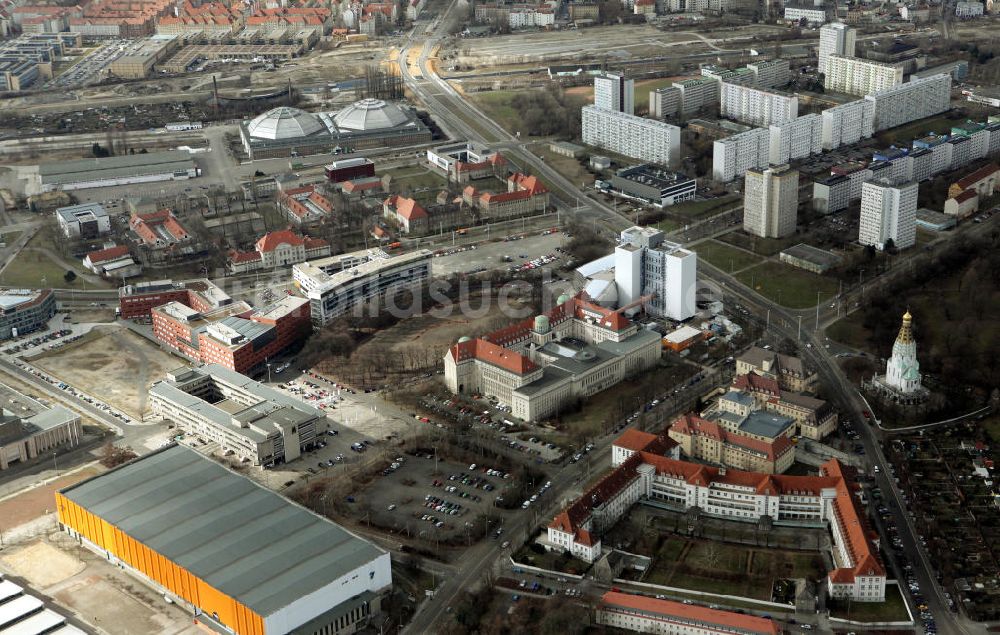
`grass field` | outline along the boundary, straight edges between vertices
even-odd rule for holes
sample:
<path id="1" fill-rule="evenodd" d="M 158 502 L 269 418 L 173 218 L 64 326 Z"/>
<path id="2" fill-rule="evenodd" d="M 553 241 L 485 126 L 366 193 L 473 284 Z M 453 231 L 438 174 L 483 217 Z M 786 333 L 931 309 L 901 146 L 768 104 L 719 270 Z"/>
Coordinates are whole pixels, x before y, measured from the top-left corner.
<path id="1" fill-rule="evenodd" d="M 674 214 L 688 219 L 695 220 L 703 218 L 718 212 L 723 209 L 730 206 L 739 199 L 735 196 L 725 196 L 720 198 L 694 201 L 688 201 L 665 208 L 665 211 L 670 214 Z"/>
<path id="2" fill-rule="evenodd" d="M 782 238 L 764 238 L 751 235 L 741 230 L 737 229 L 721 236 L 719 240 L 767 257 L 775 256 L 784 249 L 802 242 L 802 238 L 794 236 Z"/>
<path id="3" fill-rule="evenodd" d="M 445 179 L 423 167 L 405 167 L 389 169 L 377 175 L 381 177 L 388 173 L 392 177 L 390 185 L 391 191 L 398 192 L 428 188 L 436 190 L 445 186 Z"/>
<path id="4" fill-rule="evenodd" d="M 649 583 L 726 595 L 733 595 L 762 600 L 770 600 L 773 582 L 780 578 L 802 577 L 817 579 L 823 575 L 823 562 L 817 553 L 792 552 L 773 549 L 759 549 L 747 546 L 708 541 L 689 541 L 682 538 L 670 537 L 655 555 L 651 568 L 644 580 Z"/>
<path id="5" fill-rule="evenodd" d="M 577 159 L 554 153 L 549 150 L 548 143 L 536 144 L 531 147 L 531 152 L 540 157 L 549 165 L 565 177 L 571 182 L 575 184 L 586 184 L 588 187 L 594 184 L 595 176 L 584 167 Z"/>
<path id="6" fill-rule="evenodd" d="M 713 240 L 709 240 L 696 245 L 693 249 L 698 255 L 699 259 L 703 259 L 713 265 L 728 273 L 736 271 L 760 263 L 762 259 L 743 250 Z"/>
<path id="7" fill-rule="evenodd" d="M 811 308 L 816 305 L 818 293 L 820 302 L 826 301 L 837 294 L 839 286 L 836 280 L 791 267 L 782 263 L 766 262 L 738 273 L 736 277 L 742 282 L 751 287 L 763 296 L 784 306 L 793 309 Z"/>
<path id="8" fill-rule="evenodd" d="M 949 132 L 952 126 L 962 122 L 962 119 L 953 120 L 942 116 L 931 119 L 918 121 L 908 125 L 896 128 L 882 133 L 878 135 L 878 139 L 893 142 L 901 141 L 908 144 L 912 139 L 925 136 L 932 132 L 939 133 L 945 133 Z"/>
<path id="9" fill-rule="evenodd" d="M 658 222 L 653 225 L 653 226 L 665 232 L 671 232 L 681 227 L 683 225 L 680 222 L 672 219 L 665 219 Z"/>
<path id="10" fill-rule="evenodd" d="M 520 114 L 512 107 L 511 102 L 517 91 L 509 90 L 500 91 L 488 91 L 472 93 L 469 96 L 487 115 L 505 129 L 509 131 L 516 131 L 520 123 Z"/>
<path id="11" fill-rule="evenodd" d="M 850 603 L 834 601 L 828 601 L 831 617 L 863 622 L 908 621 L 909 617 L 902 595 L 897 585 L 886 585 L 886 599 L 884 603 L 872 602 L 854 602 Z"/>
<path id="12" fill-rule="evenodd" d="M 39 233 L 31 239 L 25 247 L 0 274 L 0 284 L 16 287 L 31 288 L 46 286 L 64 288 L 73 288 L 84 289 L 84 283 L 79 276 L 84 275 L 92 276 L 77 261 L 73 261 L 71 269 L 78 277 L 72 282 L 67 282 L 64 277 L 68 269 L 54 261 L 45 253 L 33 248 L 44 244 Z M 108 284 L 102 281 L 98 284 L 102 288 L 108 288 Z M 95 288 L 95 284 L 87 283 L 88 288 Z"/>

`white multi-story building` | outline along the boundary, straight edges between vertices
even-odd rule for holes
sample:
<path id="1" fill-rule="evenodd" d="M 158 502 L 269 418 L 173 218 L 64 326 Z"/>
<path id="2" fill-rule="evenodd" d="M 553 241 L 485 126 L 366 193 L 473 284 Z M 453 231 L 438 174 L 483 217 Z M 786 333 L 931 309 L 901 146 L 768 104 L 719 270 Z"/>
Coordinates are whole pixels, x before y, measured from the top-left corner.
<path id="1" fill-rule="evenodd" d="M 868 95 L 889 89 L 903 83 L 903 67 L 899 64 L 890 64 L 859 58 L 831 54 L 827 57 L 824 84 L 825 91 L 858 95 Z"/>
<path id="2" fill-rule="evenodd" d="M 680 92 L 680 114 L 685 117 L 692 115 L 702 109 L 713 106 L 719 102 L 720 88 L 720 82 L 712 77 L 701 77 L 688 79 L 673 83 L 673 87 L 677 88 Z"/>
<path id="3" fill-rule="evenodd" d="M 762 127 L 777 123 L 784 123 L 794 120 L 798 115 L 798 96 L 774 91 L 768 91 L 748 86 L 723 82 L 721 87 L 720 108 L 721 116 L 755 126 Z"/>
<path id="4" fill-rule="evenodd" d="M 864 183 L 862 191 L 859 233 L 859 242 L 864 246 L 870 245 L 882 251 L 890 239 L 898 250 L 905 249 L 915 245 L 918 186 L 915 182 L 904 184 L 894 185 L 884 181 L 871 181 Z"/>
<path id="5" fill-rule="evenodd" d="M 554 11 L 547 5 L 542 5 L 538 6 L 520 6 L 511 8 L 508 14 L 508 20 L 511 29 L 520 29 L 524 28 L 549 26 L 554 24 Z"/>
<path id="6" fill-rule="evenodd" d="M 826 64 L 830 55 L 840 55 L 846 57 L 854 57 L 856 49 L 856 29 L 845 24 L 837 22 L 823 25 L 820 30 L 820 35 L 818 53 L 818 69 L 820 73 L 826 73 Z"/>
<path id="7" fill-rule="evenodd" d="M 768 89 L 785 86 L 789 83 L 791 76 L 789 61 L 784 59 L 776 59 L 747 64 L 746 68 L 750 70 L 753 74 L 755 79 L 755 85 L 759 88 Z"/>
<path id="8" fill-rule="evenodd" d="M 784 10 L 784 20 L 791 22 L 799 22 L 804 18 L 808 24 L 813 26 L 825 23 L 827 18 L 825 9 L 821 8 L 795 7 L 786 6 Z"/>
<path id="9" fill-rule="evenodd" d="M 612 471 L 553 519 L 542 542 L 549 549 L 568 553 L 587 562 L 595 562 L 602 554 L 601 535 L 612 526 L 635 504 L 645 500 L 683 512 L 696 506 L 702 515 L 753 522 L 767 515 L 774 521 L 825 523 L 830 527 L 834 568 L 828 572 L 827 589 L 831 597 L 864 602 L 881 602 L 885 600 L 886 575 L 857 496 L 858 487 L 835 458 L 821 465 L 819 476 L 792 476 L 743 471 L 681 461 L 669 456 L 676 448 L 670 438 L 632 430 L 613 442 Z M 668 633 L 692 633 L 697 631 L 679 630 Z"/>
<path id="10" fill-rule="evenodd" d="M 597 304 L 611 308 L 622 307 L 641 301 L 644 308 L 652 315 L 682 321 L 692 317 L 696 312 L 697 254 L 665 239 L 663 232 L 654 228 L 632 227 L 622 232 L 617 247 L 613 253 L 580 266 L 575 272 L 586 283 L 585 291 L 588 297 Z"/>
<path id="11" fill-rule="evenodd" d="M 850 202 L 850 178 L 845 175 L 833 175 L 813 183 L 813 209 L 824 214 L 832 213 L 848 207 Z"/>
<path id="12" fill-rule="evenodd" d="M 822 111 L 822 149 L 827 150 L 832 150 L 844 145 L 850 145 L 872 136 L 874 131 L 874 103 L 865 99 L 861 99 L 829 108 Z"/>
<path id="13" fill-rule="evenodd" d="M 55 213 L 60 229 L 66 238 L 75 239 L 79 238 L 92 239 L 111 231 L 110 217 L 104 207 L 97 203 L 88 203 L 58 208 Z"/>
<path id="14" fill-rule="evenodd" d="M 594 106 L 599 109 L 624 113 L 630 115 L 634 115 L 634 80 L 617 73 L 609 73 L 594 78 Z"/>
<path id="15" fill-rule="evenodd" d="M 663 119 L 664 118 L 677 115 L 681 108 L 681 90 L 676 85 L 668 87 L 665 87 L 650 91 L 649 96 L 649 113 L 651 117 Z"/>
<path id="16" fill-rule="evenodd" d="M 906 83 L 865 95 L 865 100 L 872 103 L 874 132 L 880 131 L 932 116 L 945 111 L 950 107 L 951 74 L 944 73 L 925 78 L 916 78 Z"/>
<path id="17" fill-rule="evenodd" d="M 822 128 L 823 120 L 821 116 L 816 114 L 807 114 L 788 122 L 773 124 L 769 127 L 770 140 L 769 151 L 770 163 L 777 165 L 787 163 L 791 160 L 822 153 Z"/>
<path id="18" fill-rule="evenodd" d="M 748 170 L 745 176 L 743 229 L 747 232 L 764 238 L 779 238 L 793 234 L 796 228 L 798 203 L 798 172 L 786 165 L 773 168 Z"/>
<path id="19" fill-rule="evenodd" d="M 296 264 L 292 267 L 293 281 L 310 301 L 311 320 L 315 326 L 325 326 L 335 319 L 352 311 L 359 311 L 368 303 L 400 289 L 415 287 L 430 278 L 430 264 L 433 254 L 427 250 L 419 250 L 392 257 L 380 249 L 369 249 Z"/>
<path id="20" fill-rule="evenodd" d="M 607 149 L 620 154 L 647 162 L 668 166 L 674 165 L 679 160 L 681 131 L 677 126 L 620 112 L 605 110 L 589 105 L 582 108 L 582 139 L 585 144 Z"/>
<path id="21" fill-rule="evenodd" d="M 955 16 L 959 18 L 970 18 L 979 17 L 984 15 L 984 2 L 961 0 L 955 4 Z"/>
<path id="22" fill-rule="evenodd" d="M 745 67 L 732 69 L 711 64 L 700 67 L 702 77 L 711 78 L 718 82 L 726 82 L 734 84 L 747 85 L 753 85 L 756 80 L 756 78 L 751 70 Z"/>
<path id="23" fill-rule="evenodd" d="M 720 182 L 728 182 L 745 174 L 748 169 L 763 167 L 769 165 L 770 145 L 770 131 L 766 128 L 754 128 L 754 129 L 715 141 L 713 145 L 713 180 Z"/>

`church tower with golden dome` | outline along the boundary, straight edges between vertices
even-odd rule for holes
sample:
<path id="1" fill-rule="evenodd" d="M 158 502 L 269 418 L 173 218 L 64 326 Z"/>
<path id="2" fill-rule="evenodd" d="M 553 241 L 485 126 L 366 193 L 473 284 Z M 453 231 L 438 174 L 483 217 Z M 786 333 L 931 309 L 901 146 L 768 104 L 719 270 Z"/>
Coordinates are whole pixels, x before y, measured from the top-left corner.
<path id="1" fill-rule="evenodd" d="M 890 388 L 902 394 L 907 395 L 921 392 L 921 377 L 916 352 L 916 343 L 913 336 L 912 325 L 912 316 L 908 310 L 903 316 L 899 333 L 893 346 L 892 355 L 887 364 L 884 382 Z"/>

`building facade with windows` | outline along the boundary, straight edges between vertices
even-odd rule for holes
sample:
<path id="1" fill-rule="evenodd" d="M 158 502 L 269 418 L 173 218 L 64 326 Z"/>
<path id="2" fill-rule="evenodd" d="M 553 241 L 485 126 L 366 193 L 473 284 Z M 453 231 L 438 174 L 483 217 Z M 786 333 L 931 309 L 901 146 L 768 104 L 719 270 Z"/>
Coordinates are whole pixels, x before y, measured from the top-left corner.
<path id="1" fill-rule="evenodd" d="M 600 109 L 634 115 L 634 80 L 619 73 L 607 73 L 594 78 L 594 106 Z"/>
<path id="2" fill-rule="evenodd" d="M 943 73 L 931 77 L 911 79 L 909 82 L 867 94 L 864 100 L 872 102 L 873 112 L 873 128 L 876 132 L 899 126 L 947 111 L 950 107 L 951 75 Z"/>
<path id="3" fill-rule="evenodd" d="M 754 126 L 761 127 L 790 122 L 798 117 L 798 97 L 794 95 L 737 84 L 721 82 L 720 112 L 721 116 Z"/>
<path id="4" fill-rule="evenodd" d="M 870 181 L 863 184 L 858 240 L 861 245 L 872 246 L 879 250 L 883 250 L 891 239 L 894 248 L 905 249 L 915 245 L 916 231 L 916 215 L 918 195 L 918 184 L 913 182 L 896 185 L 885 181 Z"/>
<path id="5" fill-rule="evenodd" d="M 593 105 L 589 105 L 582 108 L 582 139 L 585 144 L 609 150 L 633 158 L 669 167 L 679 162 L 681 132 L 679 127 L 663 122 L 614 111 L 604 110 Z"/>
<path id="6" fill-rule="evenodd" d="M 795 232 L 797 222 L 798 200 L 798 184 L 799 172 L 786 165 L 763 169 L 751 169 L 746 172 L 744 186 L 744 205 L 743 228 L 747 233 L 766 238 L 779 238 L 787 236 Z"/>
<path id="7" fill-rule="evenodd" d="M 860 99 L 826 109 L 821 112 L 822 122 L 822 137 L 821 141 L 823 150 L 832 150 L 844 145 L 851 145 L 857 143 L 861 140 L 869 138 L 874 134 L 874 103 L 866 99 Z"/>
<path id="8" fill-rule="evenodd" d="M 902 84 L 904 72 L 901 64 L 890 64 L 841 55 L 831 54 L 827 57 L 824 85 L 825 91 L 864 96 L 886 90 Z"/>
<path id="9" fill-rule="evenodd" d="M 771 164 L 776 165 L 786 164 L 791 160 L 808 157 L 822 152 L 822 116 L 815 114 L 806 114 L 784 123 L 772 124 L 769 128 L 770 133 L 769 146 L 769 159 Z"/>
<path id="10" fill-rule="evenodd" d="M 818 69 L 820 73 L 826 73 L 826 65 L 830 55 L 838 55 L 846 57 L 854 57 L 856 50 L 856 29 L 840 22 L 824 24 L 820 29 L 820 35 L 818 51 Z"/>
<path id="11" fill-rule="evenodd" d="M 729 182 L 744 175 L 749 169 L 768 167 L 770 160 L 770 131 L 766 128 L 756 128 L 717 140 L 713 143 L 713 179 L 718 182 Z"/>
<path id="12" fill-rule="evenodd" d="M 56 298 L 52 289 L 22 289 L 0 288 L 0 340 L 14 338 L 46 327 L 49 320 L 56 314 Z"/>
<path id="13" fill-rule="evenodd" d="M 604 594 L 596 608 L 596 624 L 643 633 L 652 633 L 660 635 L 718 635 L 722 633 L 736 635 L 778 635 L 782 632 L 775 620 L 750 615 L 646 596 L 609 591 Z"/>
<path id="14" fill-rule="evenodd" d="M 833 567 L 827 574 L 827 589 L 832 597 L 862 602 L 881 602 L 885 600 L 886 571 L 878 556 L 878 546 L 861 505 L 860 490 L 852 471 L 833 459 L 822 465 L 817 476 L 791 476 L 750 472 L 687 462 L 665 456 L 672 443 L 665 443 L 662 436 L 651 435 L 644 439 L 630 438 L 626 447 L 612 452 L 612 470 L 551 521 L 542 544 L 550 550 L 569 553 L 587 562 L 595 562 L 602 554 L 601 535 L 612 526 L 635 504 L 646 500 L 683 512 L 696 507 L 701 515 L 756 523 L 765 515 L 775 523 L 822 523 L 829 527 L 831 534 Z"/>

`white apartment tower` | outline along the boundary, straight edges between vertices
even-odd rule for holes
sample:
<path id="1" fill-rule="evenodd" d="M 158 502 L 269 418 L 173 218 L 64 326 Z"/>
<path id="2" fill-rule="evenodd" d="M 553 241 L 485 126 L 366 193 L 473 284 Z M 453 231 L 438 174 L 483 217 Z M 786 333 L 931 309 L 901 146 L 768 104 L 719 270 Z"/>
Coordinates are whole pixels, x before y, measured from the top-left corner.
<path id="1" fill-rule="evenodd" d="M 902 65 L 885 63 L 840 55 L 830 54 L 826 59 L 826 70 L 824 82 L 825 91 L 864 96 L 886 90 L 902 84 L 903 80 L 903 70 Z"/>
<path id="2" fill-rule="evenodd" d="M 594 78 L 594 105 L 603 110 L 619 112 L 630 115 L 634 115 L 634 79 L 626 78 L 623 74 L 609 73 Z"/>
<path id="3" fill-rule="evenodd" d="M 786 165 L 761 170 L 753 169 L 746 171 L 744 187 L 744 218 L 743 227 L 746 232 L 765 238 L 779 238 L 793 234 L 796 228 L 798 201 L 798 172 Z"/>
<path id="4" fill-rule="evenodd" d="M 826 74 L 826 63 L 830 55 L 838 55 L 846 57 L 854 57 L 856 49 L 856 29 L 840 22 L 827 24 L 821 27 L 818 52 L 818 71 Z"/>
<path id="5" fill-rule="evenodd" d="M 798 117 L 798 99 L 796 95 L 774 91 L 763 90 L 748 86 L 726 82 L 721 83 L 720 112 L 721 116 L 751 125 L 760 127 L 789 122 Z"/>
<path id="6" fill-rule="evenodd" d="M 717 140 L 713 143 L 713 179 L 718 182 L 728 182 L 746 173 L 747 169 L 765 167 L 769 164 L 770 146 L 770 131 L 766 128 L 755 128 L 750 130 Z"/>
<path id="7" fill-rule="evenodd" d="M 863 246 L 871 245 L 880 250 L 884 249 L 890 239 L 898 250 L 908 248 L 915 244 L 918 185 L 914 182 L 896 185 L 884 181 L 870 181 L 863 184 L 861 202 L 859 241 Z"/>
<path id="8" fill-rule="evenodd" d="M 860 99 L 823 110 L 821 114 L 822 124 L 821 142 L 823 150 L 832 150 L 844 145 L 851 145 L 863 139 L 872 137 L 874 130 L 874 102 L 864 99 Z"/>
<path id="9" fill-rule="evenodd" d="M 640 160 L 665 166 L 675 165 L 679 159 L 681 131 L 677 126 L 620 112 L 605 110 L 592 105 L 582 107 L 582 139 L 585 144 L 607 149 L 620 154 Z"/>
<path id="10" fill-rule="evenodd" d="M 865 100 L 872 103 L 874 131 L 881 131 L 935 115 L 949 109 L 951 94 L 951 74 L 943 73 L 923 78 L 915 78 L 908 82 L 885 90 L 866 95 Z"/>
<path id="11" fill-rule="evenodd" d="M 662 232 L 651 228 L 633 227 L 621 232 L 621 243 L 614 251 L 614 273 L 618 294 L 618 305 L 625 306 L 645 296 L 652 296 L 642 304 L 650 314 L 680 321 L 692 317 L 696 312 L 697 255 L 678 244 L 666 241 Z"/>

